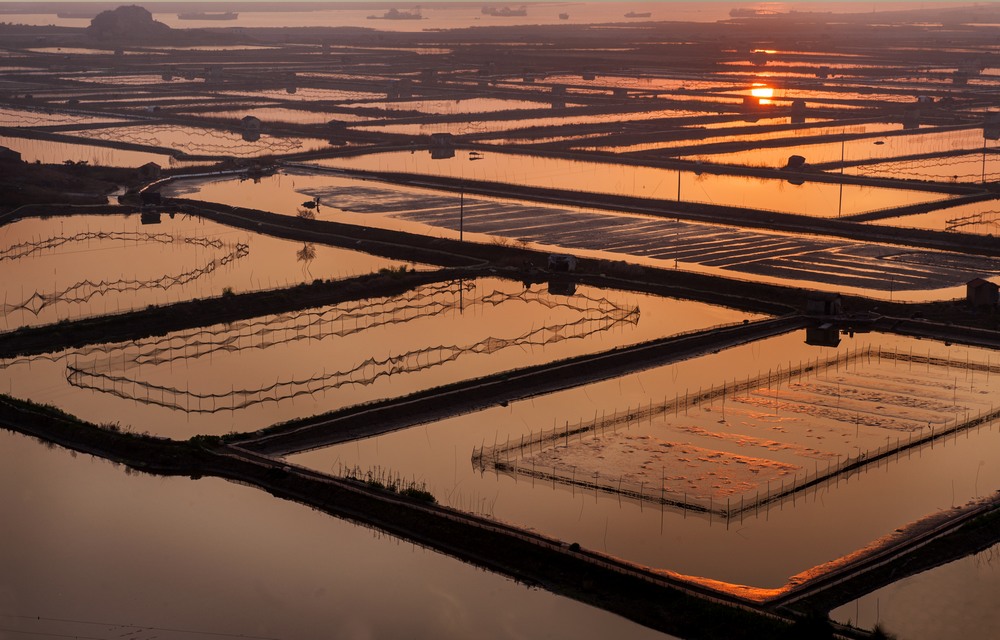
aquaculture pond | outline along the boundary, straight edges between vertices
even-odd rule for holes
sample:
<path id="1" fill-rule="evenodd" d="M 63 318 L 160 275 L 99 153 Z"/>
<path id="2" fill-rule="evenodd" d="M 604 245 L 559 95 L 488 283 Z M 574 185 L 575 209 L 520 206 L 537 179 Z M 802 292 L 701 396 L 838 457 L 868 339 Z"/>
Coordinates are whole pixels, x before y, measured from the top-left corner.
<path id="1" fill-rule="evenodd" d="M 687 138 L 622 146 L 618 145 L 594 147 L 581 147 L 581 150 L 592 150 L 616 153 L 625 153 L 701 145 L 754 142 L 758 141 L 799 138 L 809 136 L 818 136 L 835 135 L 844 133 L 859 135 L 870 133 L 897 130 L 901 128 L 900 124 L 871 122 L 855 123 L 848 121 L 844 124 L 837 126 L 787 128 L 755 133 L 726 134 L 721 131 L 714 131 L 711 137 L 691 135 Z M 737 128 L 739 123 L 727 123 L 731 127 Z M 761 126 L 762 122 L 755 122 L 755 126 Z M 743 125 L 750 126 L 750 122 Z"/>
<path id="2" fill-rule="evenodd" d="M 294 242 L 226 226 L 198 217 L 167 213 L 124 216 L 119 214 L 56 216 L 41 218 L 24 218 L 0 227 L 0 262 L 5 276 L 0 282 L 0 330 L 120 312 L 231 293 L 279 288 L 320 279 L 341 279 L 399 267 L 423 269 L 427 267 L 313 243 Z"/>
<path id="3" fill-rule="evenodd" d="M 590 115 L 574 115 L 563 113 L 550 117 L 521 118 L 516 112 L 511 113 L 509 118 L 474 121 L 464 118 L 460 121 L 406 124 L 386 124 L 358 125 L 351 128 L 405 135 L 422 135 L 434 133 L 450 133 L 454 135 L 484 134 L 549 127 L 559 127 L 582 126 L 594 124 L 674 120 L 679 124 L 684 123 L 684 119 L 697 116 L 715 115 L 701 111 L 670 109 L 669 110 L 631 111 Z M 562 109 L 569 96 L 538 95 L 538 101 L 548 97 L 552 102 L 552 106 L 558 105 Z M 544 108 L 544 103 L 536 102 L 534 109 Z M 536 143 L 544 141 L 541 136 L 536 136 Z"/>
<path id="4" fill-rule="evenodd" d="M 998 145 L 996 141 L 984 140 L 982 128 L 965 128 L 961 129 L 923 131 L 918 129 L 908 134 L 873 136 L 850 140 L 754 149 L 728 153 L 693 153 L 684 158 L 688 160 L 716 163 L 780 168 L 786 166 L 790 155 L 800 155 L 810 164 L 863 161 L 867 164 L 880 160 L 910 156 L 948 153 L 963 150 L 996 152 Z M 884 174 L 887 178 L 892 164 L 882 171 L 876 171 L 875 175 Z M 932 166 L 941 159 L 923 160 L 926 165 Z M 867 175 L 864 167 L 854 171 Z"/>
<path id="5" fill-rule="evenodd" d="M 663 570 L 748 587 L 744 594 L 764 596 L 788 583 L 822 572 L 821 567 L 932 513 L 992 494 L 1000 485 L 1000 427 L 994 419 L 966 430 L 961 426 L 999 408 L 992 400 L 1000 389 L 1000 359 L 993 352 L 878 334 L 844 335 L 838 347 L 811 346 L 804 341 L 834 343 L 834 336 L 809 336 L 797 331 L 619 378 L 499 406 L 386 435 L 288 456 L 290 461 L 334 474 L 350 469 L 385 471 L 420 479 L 442 503 L 541 531 L 555 537 Z M 938 437 L 908 450 L 905 446 L 933 433 Z M 818 476 L 821 482 L 801 488 Z"/>
<path id="6" fill-rule="evenodd" d="M 81 113 L 61 112 L 45 109 L 18 109 L 6 108 L 0 108 L 0 126 L 7 127 L 19 127 L 34 128 L 76 125 L 89 125 L 101 123 L 111 124 L 126 120 L 119 115 L 94 115 Z"/>
<path id="7" fill-rule="evenodd" d="M 452 558 L 244 486 L 216 479 L 163 478 L 131 473 L 119 465 L 42 444 L 23 436 L 0 430 L 0 504 L 5 505 L 0 534 L 5 542 L 0 551 L 0 621 L 3 637 L 70 637 L 112 640 L 124 637 L 168 640 L 242 638 L 254 640 L 315 637 L 318 629 L 335 629 L 339 638 L 410 637 L 509 639 L 519 637 L 575 638 L 670 638 L 613 615 L 464 564 Z"/>
<path id="8" fill-rule="evenodd" d="M 169 149 L 191 155 L 253 157 L 301 152 L 325 148 L 328 144 L 326 140 L 291 137 L 279 137 L 264 133 L 239 131 L 239 125 L 234 122 L 234 131 L 156 123 L 103 129 L 92 129 L 79 132 L 82 137 Z"/>
<path id="9" fill-rule="evenodd" d="M 414 153 L 408 151 L 379 153 L 347 158 L 335 158 L 316 161 L 315 166 L 430 175 L 573 191 L 581 194 L 596 193 L 712 204 L 823 217 L 834 217 L 878 209 L 946 199 L 946 194 L 889 188 L 808 182 L 798 185 L 783 180 L 671 170 L 659 168 L 541 157 L 494 152 L 482 153 L 474 163 L 464 153 L 443 159 L 434 159 L 429 152 Z"/>
<path id="10" fill-rule="evenodd" d="M 432 283 L 394 297 L 378 297 L 192 329 L 125 343 L 95 345 L 58 353 L 0 361 L 0 391 L 52 404 L 95 423 L 113 420 L 131 430 L 181 438 L 197 434 L 255 430 L 280 422 L 468 379 L 727 323 L 737 323 L 757 316 L 707 304 L 587 287 L 559 287 L 490 278 Z"/>
<path id="11" fill-rule="evenodd" d="M 979 152 L 916 159 L 866 163 L 845 168 L 845 174 L 911 180 L 924 180 L 946 182 L 976 183 L 995 182 L 1000 176 L 1000 161 L 995 144 Z"/>
<path id="12" fill-rule="evenodd" d="M 936 210 L 928 213 L 877 220 L 874 224 L 892 226 L 974 234 L 990 236 L 1000 236 L 1000 206 L 995 199 Z M 991 268 L 985 272 L 993 272 Z"/>
<path id="13" fill-rule="evenodd" d="M 112 147 L 88 144 L 82 139 L 77 143 L 4 136 L 0 136 L 0 146 L 6 147 L 20 153 L 22 161 L 29 163 L 60 164 L 67 162 L 84 162 L 92 166 L 123 167 L 138 167 L 150 162 L 156 163 L 164 167 L 185 166 L 170 155 L 150 152 L 127 150 Z"/>
<path id="14" fill-rule="evenodd" d="M 922 301 L 963 296 L 969 273 L 1000 273 L 1000 263 L 994 259 L 829 238 L 736 228 L 635 214 L 588 210 L 582 201 L 579 206 L 556 206 L 444 192 L 329 174 L 295 171 L 237 185 L 237 178 L 200 178 L 175 182 L 165 188 L 166 193 L 231 205 L 263 209 L 286 215 L 296 215 L 305 198 L 321 202 L 317 218 L 474 241 L 523 244 L 545 250 L 568 251 L 601 259 L 724 275 L 734 278 L 792 285 L 808 282 L 810 287 L 891 299 Z"/>

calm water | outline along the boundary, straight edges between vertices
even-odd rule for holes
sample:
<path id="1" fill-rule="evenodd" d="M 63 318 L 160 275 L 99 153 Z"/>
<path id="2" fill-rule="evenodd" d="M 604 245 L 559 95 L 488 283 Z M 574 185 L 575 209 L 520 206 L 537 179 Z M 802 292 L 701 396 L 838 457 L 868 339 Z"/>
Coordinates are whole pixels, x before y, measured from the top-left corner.
<path id="1" fill-rule="evenodd" d="M 22 160 L 29 163 L 40 162 L 44 164 L 61 164 L 66 161 L 85 162 L 93 166 L 126 167 L 138 167 L 150 162 L 154 162 L 162 166 L 185 166 L 170 155 L 89 145 L 83 142 L 79 143 L 60 142 L 5 136 L 0 136 L 0 145 L 14 150 L 21 154 Z"/>
<path id="2" fill-rule="evenodd" d="M 38 444 L 35 440 L 0 430 L 0 539 L 0 637 L 82 637 L 109 640 L 125 637 L 176 640 L 192 638 L 316 638 L 318 629 L 331 629 L 336 637 L 350 639 L 419 637 L 512 639 L 530 637 L 563 638 L 669 638 L 597 609 L 525 586 L 435 553 L 273 497 L 264 492 L 215 479 L 163 478 L 129 474 L 118 465 Z"/>
<path id="3" fill-rule="evenodd" d="M 619 414 L 807 359 L 867 347 L 991 364 L 991 352 L 886 336 L 859 336 L 835 349 L 806 347 L 795 333 L 605 382 L 518 402 L 359 442 L 290 456 L 290 460 L 332 473 L 349 466 L 387 469 L 424 480 L 442 503 L 496 517 L 670 571 L 765 589 L 778 587 L 915 520 L 986 495 L 1000 487 L 1000 432 L 996 423 L 855 473 L 732 521 L 580 488 L 576 481 L 589 473 L 605 489 L 628 483 L 680 493 L 694 505 L 734 500 L 993 406 L 1000 375 L 903 359 L 869 361 L 676 411 L 522 455 L 520 473 L 472 466 L 472 451 L 566 424 Z M 10 542 L 0 554 L 0 635 L 188 637 L 192 636 L 315 637 L 315 628 L 336 628 L 340 637 L 660 637 L 606 614 L 511 582 L 243 487 L 213 480 L 130 478 L 109 464 L 44 448 L 29 439 L 0 432 L 0 536 Z M 173 436 L 253 430 L 271 423 L 463 378 L 745 317 L 705 305 L 582 288 L 570 297 L 485 281 L 455 290 L 374 302 L 375 309 L 334 307 L 175 334 L 161 339 L 0 364 L 0 390 L 58 405 L 85 418 Z M 4 268 L 4 329 L 151 304 L 365 272 L 384 263 L 348 252 L 263 238 L 205 223 L 186 225 L 164 218 L 154 235 L 137 223 L 56 218 L 4 227 L 0 250 L 17 253 Z M 627 194 L 735 205 L 828 216 L 935 199 L 938 195 L 847 187 L 839 209 L 837 188 L 487 154 L 482 162 L 433 161 L 423 152 L 352 160 L 351 165 Z M 996 626 L 995 548 L 876 592 L 835 612 L 836 619 L 869 626 L 878 620 L 905 638 L 987 637 Z M 267 13 L 243 12 L 235 22 L 178 21 L 175 14 L 155 14 L 174 27 L 342 26 L 413 31 L 473 26 L 623 22 L 627 11 L 651 11 L 651 20 L 723 21 L 737 3 L 530 4 L 527 18 L 485 17 L 476 6 L 424 7 L 421 21 L 368 20 L 382 10 L 348 9 Z M 413 189 L 373 195 L 355 181 L 288 175 L 256 185 L 225 180 L 202 187 L 199 196 L 295 215 L 304 197 L 324 197 L 322 217 L 455 236 L 453 201 L 411 208 Z M 732 155 L 732 162 L 779 165 L 801 150 L 810 162 L 876 157 L 880 163 L 846 171 L 905 178 L 931 177 L 975 182 L 977 170 L 995 178 L 995 166 L 973 153 L 939 162 L 892 161 L 906 153 L 981 148 L 973 129 L 965 134 L 886 138 Z M 791 269 L 812 286 L 865 289 L 868 283 L 822 280 L 865 272 L 873 292 L 919 279 L 952 294 L 949 268 L 888 258 L 880 248 L 846 249 L 822 249 L 823 260 Z M 207 138 L 194 128 L 156 127 L 96 130 L 89 134 L 190 152 L 251 156 L 325 146 L 325 141 L 262 138 L 253 145 L 229 133 Z M 5 137 L 0 144 L 19 150 L 27 161 L 179 166 L 170 156 Z M 481 226 L 464 231 L 475 240 L 558 244 L 537 223 L 499 230 L 521 204 L 469 201 Z M 903 225 L 994 233 L 996 213 L 988 202 L 900 220 Z M 649 257 L 662 249 L 662 233 L 647 226 L 646 236 L 610 237 L 642 260 L 678 260 L 678 255 Z M 380 99 L 374 94 L 302 89 L 293 95 L 279 89 L 265 97 L 298 101 Z M 512 123 L 384 126 L 401 131 L 504 132 Z M 0 15 L 3 21 L 85 27 L 88 21 L 33 15 Z M 683 80 L 601 79 L 600 85 L 676 89 Z M 492 108 L 492 103 L 427 103 L 420 110 L 458 114 Z M 734 77 L 710 100 L 736 102 L 752 78 Z M 299 114 L 285 105 L 258 112 L 267 119 L 357 119 Z M 548 483 L 522 472 L 528 465 L 559 470 L 561 481 Z M 847 8 L 867 12 L 919 6 L 913 3 L 856 3 Z M 828 3 L 772 3 L 779 10 L 842 10 Z M 37 124 L 34 114 L 0 112 L 10 123 Z M 778 98 L 830 99 L 824 92 L 779 93 Z M 129 93 L 120 101 L 138 111 L 149 98 Z M 82 280 L 106 283 L 96 294 L 75 288 Z M 783 271 L 767 264 L 757 276 L 781 280 Z M 250 251 L 208 271 L 243 243 Z M 107 55 L 108 51 L 63 49 L 51 54 Z M 602 121 L 622 116 L 588 116 L 558 123 Z M 712 253 L 712 260 L 740 261 L 741 255 Z M 49 124 L 86 123 L 58 114 Z M 143 286 L 106 287 L 127 278 Z M 568 245 L 599 254 L 607 247 Z M 786 240 L 754 237 L 766 246 Z M 628 224 L 653 224 L 637 215 Z"/>
<path id="4" fill-rule="evenodd" d="M 407 151 L 370 154 L 351 158 L 339 158 L 316 161 L 317 166 L 433 175 L 575 191 L 674 200 L 693 202 L 758 209 L 820 217 L 834 217 L 895 206 L 941 200 L 948 196 L 928 192 L 850 185 L 841 188 L 837 185 L 810 182 L 797 186 L 783 180 L 723 175 L 596 162 L 528 156 L 491 151 L 483 154 L 481 161 L 470 162 L 464 153 L 448 159 L 432 159 L 428 152 L 413 153 Z"/>
<path id="5" fill-rule="evenodd" d="M 101 345 L 24 359 L 0 361 L 0 391 L 55 404 L 74 414 L 96 422 L 117 421 L 125 428 L 183 439 L 195 434 L 252 431 L 279 422 L 512 369 L 599 351 L 758 316 L 695 302 L 582 287 L 570 295 L 548 292 L 544 284 L 527 288 L 521 283 L 490 278 L 473 281 L 454 281 L 424 286 L 400 296 L 365 300 L 177 332 L 132 343 Z"/>
<path id="6" fill-rule="evenodd" d="M 1000 267 L 995 260 L 800 235 L 741 229 L 638 215 L 587 210 L 586 206 L 550 206 L 429 190 L 326 174 L 297 171 L 264 178 L 257 184 L 243 183 L 236 189 L 236 178 L 180 180 L 166 187 L 170 194 L 293 215 L 301 197 L 318 198 L 324 204 L 319 218 L 449 238 L 460 238 L 460 226 L 466 240 L 483 243 L 498 242 L 522 244 L 544 251 L 567 251 L 596 258 L 722 275 L 728 277 L 797 286 L 806 281 L 813 288 L 898 300 L 921 301 L 961 297 L 970 272 L 999 272 Z"/>
<path id="7" fill-rule="evenodd" d="M 81 215 L 23 219 L 0 228 L 0 266 L 6 276 L 0 282 L 0 330 L 136 309 L 194 299 L 221 296 L 226 289 L 235 293 L 284 287 L 320 279 L 342 279 L 402 266 L 422 269 L 427 267 L 311 243 L 294 242 L 233 228 L 191 216 L 165 214 L 146 219 L 138 215 Z"/>
<path id="8" fill-rule="evenodd" d="M 992 638 L 1000 625 L 1000 612 L 995 605 L 1000 588 L 1000 544 L 978 553 L 899 581 L 834 610 L 830 617 L 840 622 L 866 628 L 881 624 L 882 628 L 906 640 L 935 640 L 943 638 Z"/>
<path id="9" fill-rule="evenodd" d="M 1000 359 L 988 351 L 872 334 L 846 340 L 836 349 L 804 345 L 802 333 L 797 332 L 616 379 L 543 396 L 361 441 L 291 456 L 290 460 L 330 473 L 345 467 L 380 468 L 424 480 L 440 502 L 530 527 L 565 540 L 665 570 L 760 588 L 775 588 L 930 513 L 964 503 L 1000 488 L 1000 426 L 994 424 L 849 475 L 729 522 L 573 485 L 573 479 L 593 480 L 610 488 L 645 479 L 647 491 L 658 497 L 661 478 L 669 491 L 686 491 L 688 501 L 704 504 L 707 492 L 718 502 L 736 502 L 843 460 L 924 433 L 941 421 L 989 410 L 1000 386 L 1000 374 L 970 373 L 962 367 L 967 358 L 996 366 Z M 790 383 L 754 385 L 754 390 L 685 410 L 662 412 L 598 434 L 599 440 L 620 444 L 594 450 L 592 434 L 542 446 L 543 454 L 558 454 L 546 461 L 533 454 L 537 466 L 554 465 L 564 482 L 477 469 L 470 460 L 475 449 L 518 440 L 541 431 L 654 405 L 800 363 L 800 359 L 843 357 L 870 346 L 875 355 Z M 917 364 L 929 354 L 954 361 L 953 368 Z M 879 350 L 902 354 L 903 360 L 876 357 Z M 532 458 L 526 458 L 521 468 L 532 471 Z"/>

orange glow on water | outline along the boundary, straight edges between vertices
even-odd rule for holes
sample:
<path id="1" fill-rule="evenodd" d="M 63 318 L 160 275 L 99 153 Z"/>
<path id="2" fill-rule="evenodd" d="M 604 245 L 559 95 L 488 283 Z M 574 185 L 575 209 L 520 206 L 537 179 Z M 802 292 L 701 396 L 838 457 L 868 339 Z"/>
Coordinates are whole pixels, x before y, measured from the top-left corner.
<path id="1" fill-rule="evenodd" d="M 760 105 L 767 105 L 772 103 L 771 99 L 774 95 L 774 90 L 773 88 L 762 83 L 754 83 L 751 88 L 751 96 L 758 99 Z"/>

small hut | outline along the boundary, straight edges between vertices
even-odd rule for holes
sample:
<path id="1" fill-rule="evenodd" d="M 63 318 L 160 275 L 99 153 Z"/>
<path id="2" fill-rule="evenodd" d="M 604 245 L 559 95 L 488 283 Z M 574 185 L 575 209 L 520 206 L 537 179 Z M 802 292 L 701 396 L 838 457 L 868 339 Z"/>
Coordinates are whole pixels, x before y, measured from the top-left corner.
<path id="1" fill-rule="evenodd" d="M 843 313 L 842 298 L 839 293 L 825 292 L 815 292 L 811 294 L 806 303 L 806 313 L 809 315 L 820 315 L 824 316 L 835 315 L 839 315 Z"/>
<path id="2" fill-rule="evenodd" d="M 996 306 L 1000 300 L 1000 286 L 990 281 L 980 278 L 976 278 L 967 282 L 967 302 L 973 307 Z"/>

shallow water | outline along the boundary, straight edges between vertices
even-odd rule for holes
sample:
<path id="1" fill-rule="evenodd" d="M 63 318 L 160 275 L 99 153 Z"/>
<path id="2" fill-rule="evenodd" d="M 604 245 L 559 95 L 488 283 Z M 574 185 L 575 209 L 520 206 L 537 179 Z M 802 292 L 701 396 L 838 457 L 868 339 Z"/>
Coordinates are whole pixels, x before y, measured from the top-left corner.
<path id="1" fill-rule="evenodd" d="M 66 161 L 85 162 L 93 166 L 126 167 L 138 167 L 149 162 L 154 162 L 163 166 L 186 166 L 171 155 L 118 149 L 111 147 L 88 145 L 81 138 L 81 143 L 72 143 L 0 136 L 0 145 L 14 150 L 21 154 L 22 161 L 30 163 L 40 162 L 44 164 L 61 164 Z"/>
<path id="2" fill-rule="evenodd" d="M 433 175 L 575 191 L 672 200 L 686 201 L 824 217 L 834 217 L 889 207 L 943 199 L 948 196 L 935 193 L 850 185 L 841 188 L 836 184 L 810 183 L 794 185 L 784 180 L 710 174 L 599 162 L 538 157 L 491 151 L 482 154 L 481 161 L 471 162 L 464 153 L 445 159 L 432 159 L 428 152 L 397 152 L 379 153 L 349 158 L 335 158 L 316 161 L 315 166 Z"/>
<path id="3" fill-rule="evenodd" d="M 163 478 L 127 473 L 119 465 L 44 446 L 26 437 L 0 430 L 0 503 L 4 508 L 0 534 L 6 543 L 0 550 L 0 622 L 5 637 L 48 636 L 112 639 L 125 636 L 177 640 L 194 637 L 315 638 L 318 629 L 333 628 L 339 638 L 410 637 L 511 639 L 520 637 L 577 638 L 670 638 L 600 610 L 520 584 L 397 539 L 270 496 L 265 492 L 216 479 Z"/>
<path id="4" fill-rule="evenodd" d="M 941 638 L 990 638 L 1000 626 L 1000 612 L 995 605 L 1000 588 L 999 544 L 980 552 L 901 580 L 833 610 L 830 617 L 837 621 L 868 629 L 879 623 L 884 630 L 908 640 L 933 640 Z M 985 466 L 985 459 L 976 463 Z"/>
<path id="5" fill-rule="evenodd" d="M 342 279 L 402 266 L 425 268 L 396 260 L 389 260 L 354 251 L 274 238 L 190 216 L 171 217 L 165 214 L 145 219 L 138 215 L 81 215 L 23 219 L 0 227 L 0 261 L 6 277 L 0 282 L 0 330 L 50 323 L 201 298 L 218 297 L 228 290 L 234 293 L 279 288 L 320 279 Z"/>
<path id="6" fill-rule="evenodd" d="M 994 200 L 991 200 L 942 209 L 929 213 L 886 219 L 877 222 L 876 224 L 906 228 L 913 228 L 976 234 L 990 236 L 1000 236 L 1000 205 Z"/>
<path id="7" fill-rule="evenodd" d="M 583 287 L 569 291 L 490 278 L 473 281 L 451 281 L 423 286 L 397 297 L 368 299 L 188 330 L 122 344 L 96 345 L 54 354 L 0 361 L 0 391 L 55 404 L 79 417 L 97 422 L 116 421 L 131 430 L 183 439 L 201 433 L 221 435 L 231 431 L 252 431 L 282 421 L 314 415 L 365 402 L 404 395 L 440 385 L 636 343 L 758 316 L 700 303 Z"/>
<path id="8" fill-rule="evenodd" d="M 165 187 L 169 194 L 293 215 L 300 197 L 319 198 L 324 208 L 319 218 L 435 236 L 464 239 L 482 243 L 497 242 L 523 244 L 545 251 L 569 251 L 594 258 L 717 274 L 743 279 L 791 285 L 807 282 L 815 288 L 900 300 L 922 301 L 963 296 L 969 270 L 987 273 L 1000 270 L 997 261 L 889 246 L 717 226 L 634 214 L 591 211 L 584 207 L 549 206 L 414 188 L 324 174 L 298 171 L 262 179 L 259 184 L 244 183 L 236 187 L 236 179 L 208 180 L 181 180 Z"/>
<path id="9" fill-rule="evenodd" d="M 796 408 L 784 402 L 757 407 L 732 397 L 724 403 L 718 399 L 697 411 L 668 411 L 607 429 L 602 437 L 652 438 L 678 447 L 695 445 L 728 454 L 699 461 L 692 456 L 686 479 L 710 473 L 722 487 L 740 465 L 721 464 L 729 454 L 752 456 L 798 467 L 782 479 L 770 479 L 770 488 L 878 447 L 906 440 L 908 432 L 867 423 L 867 413 L 897 415 L 910 411 L 892 395 L 911 376 L 943 375 L 957 381 L 956 395 L 980 404 L 1000 382 L 997 374 L 971 373 L 959 366 L 967 357 L 997 366 L 995 353 L 874 334 L 845 339 L 838 349 L 805 346 L 802 333 L 796 332 L 620 378 L 533 398 L 373 438 L 291 456 L 290 460 L 328 473 L 345 468 L 380 469 L 425 481 L 439 501 L 468 511 L 479 512 L 656 568 L 756 587 L 778 587 L 794 575 L 833 560 L 930 513 L 955 506 L 1000 488 L 1000 432 L 996 423 L 905 454 L 749 512 L 728 521 L 657 503 L 661 476 L 667 479 L 667 490 L 680 490 L 671 473 L 674 463 L 655 458 L 647 447 L 632 446 L 635 452 L 599 471 L 612 491 L 645 466 L 649 478 L 644 502 L 572 483 L 594 480 L 584 468 L 561 468 L 561 482 L 529 475 L 530 460 L 520 465 L 524 473 L 510 474 L 489 468 L 480 471 L 469 460 L 479 447 L 518 442 L 522 436 L 618 413 L 622 415 L 724 384 L 799 364 L 800 359 L 824 359 L 870 346 L 877 352 L 951 357 L 955 368 L 925 371 L 916 363 L 873 358 L 855 363 L 850 370 L 832 368 L 816 378 L 831 393 L 812 394 L 812 407 L 827 407 L 833 422 L 810 420 L 806 403 Z M 869 410 L 848 403 L 848 385 L 838 378 L 856 370 L 868 377 L 858 388 L 876 392 Z M 767 481 L 743 493 L 719 494 L 715 506 L 726 499 L 731 507 L 767 490 Z M 780 399 L 799 388 L 762 384 L 752 397 Z M 574 435 L 567 440 L 571 451 L 591 438 Z M 952 420 L 959 414 L 945 409 L 938 418 Z M 897 381 L 880 383 L 879 368 Z"/>
<path id="10" fill-rule="evenodd" d="M 324 140 L 316 139 L 272 136 L 263 131 L 253 140 L 238 131 L 239 125 L 234 121 L 233 131 L 163 124 L 153 124 L 102 129 L 92 129 L 80 132 L 81 137 L 144 145 L 170 149 L 192 155 L 251 157 L 286 154 L 326 148 L 329 144 Z"/>
<path id="11" fill-rule="evenodd" d="M 802 155 L 808 164 L 818 164 L 845 161 L 874 161 L 903 156 L 968 149 L 972 152 L 986 148 L 996 150 L 998 143 L 990 140 L 984 148 L 983 129 L 964 129 L 955 131 L 931 133 L 923 133 L 918 130 L 911 134 L 880 137 L 867 137 L 862 139 L 784 147 L 757 149 L 732 153 L 710 154 L 701 153 L 689 155 L 687 159 L 723 164 L 734 164 L 751 166 L 784 167 L 790 155 Z M 845 169 L 845 173 L 856 173 L 867 175 L 866 165 L 853 169 Z M 936 163 L 949 162 L 949 158 L 918 161 L 932 166 Z M 874 175 L 883 175 L 876 167 Z M 912 177 L 904 175 L 900 176 L 886 175 L 886 177 Z"/>

